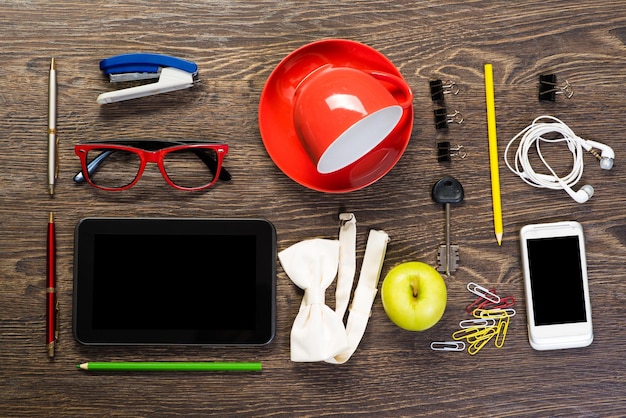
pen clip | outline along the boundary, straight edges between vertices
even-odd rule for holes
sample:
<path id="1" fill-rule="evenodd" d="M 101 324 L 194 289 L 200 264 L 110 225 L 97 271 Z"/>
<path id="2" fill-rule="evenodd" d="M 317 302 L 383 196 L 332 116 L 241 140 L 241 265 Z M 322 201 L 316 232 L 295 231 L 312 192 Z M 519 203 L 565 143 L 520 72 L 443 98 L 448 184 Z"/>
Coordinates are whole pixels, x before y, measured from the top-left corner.
<path id="1" fill-rule="evenodd" d="M 59 324 L 60 312 L 58 299 L 55 304 L 55 327 L 54 340 L 55 346 L 58 342 L 59 336 L 59 331 L 60 327 Z"/>
<path id="2" fill-rule="evenodd" d="M 55 149 L 55 180 L 58 179 L 59 171 L 59 140 L 55 133 L 55 140 L 56 144 Z"/>

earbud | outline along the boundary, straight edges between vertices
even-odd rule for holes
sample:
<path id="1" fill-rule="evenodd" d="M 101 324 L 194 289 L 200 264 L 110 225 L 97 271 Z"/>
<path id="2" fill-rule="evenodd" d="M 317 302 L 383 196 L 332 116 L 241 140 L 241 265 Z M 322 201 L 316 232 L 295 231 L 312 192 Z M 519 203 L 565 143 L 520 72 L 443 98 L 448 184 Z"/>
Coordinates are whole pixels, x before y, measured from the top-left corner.
<path id="1" fill-rule="evenodd" d="M 612 169 L 614 160 L 611 158 L 605 158 L 603 157 L 600 161 L 600 165 L 601 169 L 608 170 Z"/>
<path id="2" fill-rule="evenodd" d="M 562 186 L 564 191 L 565 191 L 578 203 L 584 203 L 590 199 L 594 193 L 594 188 L 590 185 L 585 185 L 580 188 L 577 192 L 574 192 L 573 189 L 563 182 L 561 181 Z"/>
<path id="3" fill-rule="evenodd" d="M 595 156 L 600 161 L 600 165 L 601 169 L 608 170 L 612 169 L 615 156 L 614 151 L 608 146 L 604 144 L 595 141 L 587 140 L 585 142 L 590 148 L 584 147 Z M 597 148 L 602 152 L 599 154 L 592 148 Z"/>

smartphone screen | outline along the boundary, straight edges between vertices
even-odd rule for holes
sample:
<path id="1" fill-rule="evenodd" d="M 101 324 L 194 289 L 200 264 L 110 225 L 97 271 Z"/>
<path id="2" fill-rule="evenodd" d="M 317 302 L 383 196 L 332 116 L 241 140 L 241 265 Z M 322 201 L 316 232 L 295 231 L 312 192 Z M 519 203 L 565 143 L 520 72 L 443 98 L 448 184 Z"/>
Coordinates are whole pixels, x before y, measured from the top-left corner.
<path id="1" fill-rule="evenodd" d="M 527 240 L 528 259 L 534 315 L 534 321 L 536 326 L 582 322 L 587 320 L 581 259 L 581 252 L 578 235 L 558 237 L 531 239 Z"/>

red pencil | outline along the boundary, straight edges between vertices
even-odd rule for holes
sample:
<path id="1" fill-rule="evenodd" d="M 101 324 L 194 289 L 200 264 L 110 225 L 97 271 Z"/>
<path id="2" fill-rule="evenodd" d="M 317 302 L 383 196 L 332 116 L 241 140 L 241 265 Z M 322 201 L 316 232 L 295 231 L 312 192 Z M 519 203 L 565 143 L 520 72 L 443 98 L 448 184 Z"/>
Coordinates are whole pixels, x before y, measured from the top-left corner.
<path id="1" fill-rule="evenodd" d="M 50 211 L 47 234 L 47 268 L 46 291 L 46 307 L 47 315 L 46 344 L 49 357 L 54 357 L 55 347 L 58 336 L 57 321 L 57 312 L 58 308 L 57 304 L 55 283 L 56 275 L 56 256 L 55 233 L 54 214 Z"/>

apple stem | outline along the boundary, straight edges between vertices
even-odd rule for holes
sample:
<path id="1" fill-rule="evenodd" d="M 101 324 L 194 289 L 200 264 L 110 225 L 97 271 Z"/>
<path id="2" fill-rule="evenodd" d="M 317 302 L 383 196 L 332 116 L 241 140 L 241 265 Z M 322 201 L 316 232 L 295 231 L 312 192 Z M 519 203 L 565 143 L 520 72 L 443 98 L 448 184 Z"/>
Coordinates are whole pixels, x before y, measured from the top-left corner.
<path id="1" fill-rule="evenodd" d="M 412 293 L 413 293 L 413 297 L 417 297 L 419 293 L 418 285 L 418 281 L 417 280 L 413 280 L 411 283 Z"/>

